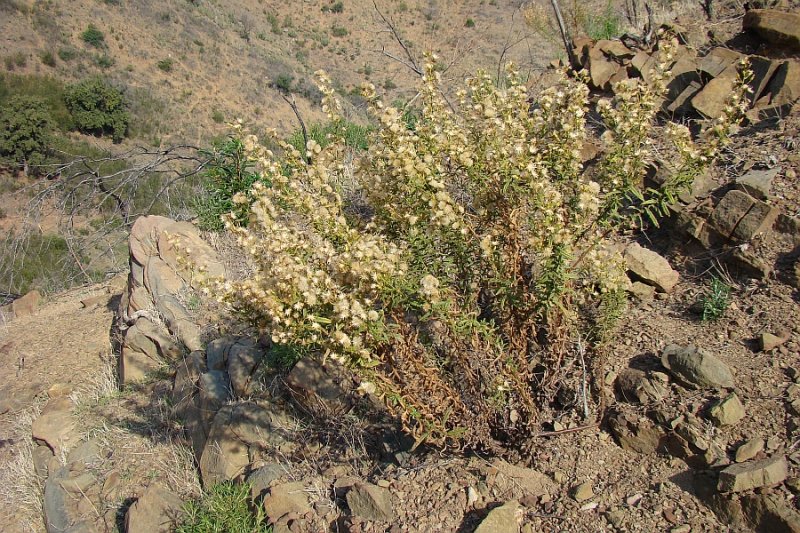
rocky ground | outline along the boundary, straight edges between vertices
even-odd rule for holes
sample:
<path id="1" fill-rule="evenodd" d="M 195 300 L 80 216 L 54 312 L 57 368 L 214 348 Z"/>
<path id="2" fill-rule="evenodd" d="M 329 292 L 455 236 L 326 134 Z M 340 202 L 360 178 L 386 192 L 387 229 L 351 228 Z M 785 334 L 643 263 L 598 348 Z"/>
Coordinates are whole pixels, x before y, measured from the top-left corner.
<path id="1" fill-rule="evenodd" d="M 671 531 L 800 531 L 797 493 L 800 489 L 800 261 L 800 164 L 795 143 L 800 139 L 798 41 L 774 40 L 775 30 L 753 32 L 729 53 L 713 43 L 686 47 L 666 107 L 684 120 L 696 120 L 724 98 L 730 67 L 741 53 L 762 64 L 747 122 L 714 171 L 675 207 L 672 218 L 660 229 L 623 242 L 631 280 L 629 312 L 609 351 L 603 380 L 593 392 L 607 407 L 601 421 L 554 415 L 519 456 L 505 459 L 413 449 L 368 399 L 356 397 L 341 370 L 304 359 L 288 373 L 271 370 L 269 344 L 220 319 L 215 308 L 195 294 L 196 282 L 177 257 L 186 249 L 212 273 L 233 269 L 225 240 L 203 237 L 190 225 L 155 216 L 138 220 L 130 235 L 131 268 L 125 280 L 75 291 L 41 304 L 34 294 L 12 304 L 0 333 L 0 372 L 6 379 L 0 393 L 2 520 L 7 531 L 168 531 L 180 515 L 182 502 L 199 494 L 200 486 L 230 479 L 251 481 L 255 505 L 262 505 L 277 531 L 482 531 Z M 577 46 L 599 92 L 615 77 L 640 75 L 648 58 L 620 43 L 581 41 Z M 702 300 L 714 287 L 730 287 L 729 305 L 717 320 L 703 320 Z"/>

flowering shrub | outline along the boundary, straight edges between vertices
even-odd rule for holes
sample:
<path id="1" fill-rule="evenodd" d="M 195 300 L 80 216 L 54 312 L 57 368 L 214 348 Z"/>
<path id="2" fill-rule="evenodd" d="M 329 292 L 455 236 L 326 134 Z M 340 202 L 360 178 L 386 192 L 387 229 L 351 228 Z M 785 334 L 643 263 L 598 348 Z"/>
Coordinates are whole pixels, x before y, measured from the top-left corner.
<path id="1" fill-rule="evenodd" d="M 371 84 L 362 88 L 379 126 L 354 169 L 346 164 L 344 142 L 335 138 L 324 148 L 310 140 L 304 153 L 272 136 L 286 153 L 280 160 L 250 135 L 242 140 L 262 179 L 255 182 L 251 197 L 239 192 L 233 202 L 250 208 L 247 216 L 239 209 L 223 218 L 253 262 L 253 275 L 241 280 L 211 280 L 208 289 L 279 344 L 300 346 L 347 365 L 362 378 L 361 390 L 379 395 L 417 441 L 479 447 L 493 451 L 520 444 L 544 419 L 555 397 L 565 406 L 580 402 L 585 418 L 595 406 L 587 389 L 601 370 L 604 341 L 624 309 L 626 282 L 622 260 L 611 239 L 614 231 L 657 211 L 709 164 L 735 121 L 746 86 L 742 80 L 731 102 L 731 111 L 695 144 L 684 127 L 665 127 L 674 156 L 676 177 L 662 190 L 640 190 L 646 167 L 652 157 L 655 114 L 664 83 L 646 87 L 632 81 L 617 86 L 616 97 L 597 106 L 606 123 L 604 160 L 591 170 L 583 167 L 579 153 L 587 134 L 588 90 L 582 79 L 567 79 L 539 95 L 534 105 L 517 72 L 509 66 L 505 88 L 497 88 L 485 72 L 468 81 L 452 105 L 441 95 L 438 72 L 430 60 L 422 82 L 420 117 L 411 125 L 401 110 L 383 103 Z M 333 122 L 341 121 L 339 104 L 324 73 L 318 73 L 325 111 Z M 365 205 L 351 210 L 343 185 L 353 183 L 353 172 Z M 670 43 L 665 41 L 659 77 L 665 77 Z"/>

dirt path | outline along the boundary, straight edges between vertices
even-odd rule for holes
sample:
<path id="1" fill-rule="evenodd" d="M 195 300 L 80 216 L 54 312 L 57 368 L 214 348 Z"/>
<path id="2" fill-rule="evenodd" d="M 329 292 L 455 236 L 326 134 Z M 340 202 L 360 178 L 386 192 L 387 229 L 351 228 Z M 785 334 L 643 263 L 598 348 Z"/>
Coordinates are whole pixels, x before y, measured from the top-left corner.
<path id="1" fill-rule="evenodd" d="M 48 388 L 56 384 L 66 384 L 76 391 L 92 383 L 93 375 L 103 366 L 103 360 L 111 354 L 109 335 L 113 314 L 112 310 L 118 299 L 112 292 L 113 282 L 76 289 L 56 296 L 41 306 L 35 314 L 0 322 L 0 519 L 1 529 L 6 532 L 42 530 L 41 513 L 35 514 L 40 494 L 29 494 L 30 488 L 23 479 L 30 453 L 30 424 L 38 408 L 46 401 Z M 81 303 L 85 299 L 92 299 L 93 303 L 85 308 Z"/>

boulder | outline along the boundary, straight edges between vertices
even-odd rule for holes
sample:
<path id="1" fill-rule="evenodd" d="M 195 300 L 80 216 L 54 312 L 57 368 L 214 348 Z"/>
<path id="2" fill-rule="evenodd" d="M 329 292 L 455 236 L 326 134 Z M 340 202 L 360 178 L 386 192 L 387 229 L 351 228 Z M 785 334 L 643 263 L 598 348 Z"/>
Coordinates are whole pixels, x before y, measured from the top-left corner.
<path id="1" fill-rule="evenodd" d="M 634 277 L 664 292 L 670 292 L 677 283 L 679 279 L 679 275 L 662 256 L 641 246 L 637 243 L 632 243 L 626 247 L 624 254 L 624 258 L 626 262 L 628 271 L 632 273 Z"/>
<path id="2" fill-rule="evenodd" d="M 296 363 L 286 378 L 286 382 L 292 394 L 293 399 L 298 406 L 305 411 L 318 416 L 326 416 L 347 411 L 351 405 L 346 392 L 332 376 L 328 369 L 315 359 L 310 357 L 305 357 Z"/>
<path id="3" fill-rule="evenodd" d="M 129 241 L 130 254 L 134 261 L 141 265 L 146 265 L 149 257 L 158 255 L 158 249 L 157 245 L 159 237 L 165 228 L 175 222 L 170 219 L 162 216 L 151 215 L 139 217 L 132 226 Z"/>
<path id="4" fill-rule="evenodd" d="M 395 517 L 395 513 L 391 501 L 391 495 L 388 489 L 367 483 L 360 482 L 353 485 L 346 495 L 346 501 L 352 515 L 368 520 L 384 522 L 391 522 Z"/>
<path id="5" fill-rule="evenodd" d="M 200 288 L 199 282 L 202 276 L 198 276 L 201 272 L 204 276 L 213 277 L 220 277 L 225 275 L 225 268 L 217 253 L 201 236 L 197 228 L 189 222 L 173 222 L 165 227 L 159 236 L 157 244 L 160 257 L 191 286 L 196 289 Z"/>
<path id="6" fill-rule="evenodd" d="M 144 283 L 155 301 L 165 295 L 177 295 L 184 287 L 184 282 L 167 263 L 157 256 L 153 256 L 148 259 L 144 269 Z"/>
<path id="7" fill-rule="evenodd" d="M 304 484 L 301 482 L 293 482 L 275 486 L 270 490 L 268 495 L 264 498 L 263 505 L 266 515 L 271 523 L 275 523 L 282 517 L 290 513 L 295 513 L 301 516 L 311 510 Z"/>
<path id="8" fill-rule="evenodd" d="M 721 492 L 740 492 L 777 484 L 783 482 L 788 475 L 788 465 L 784 456 L 773 456 L 773 457 L 753 462 L 737 463 L 726 468 L 720 472 L 717 488 Z"/>
<path id="9" fill-rule="evenodd" d="M 697 69 L 705 79 L 709 79 L 717 77 L 724 71 L 730 67 L 735 65 L 743 56 L 739 53 L 733 50 L 726 48 L 718 47 L 712 49 L 707 55 L 699 59 Z"/>
<path id="10" fill-rule="evenodd" d="M 251 488 L 251 500 L 257 502 L 259 498 L 264 497 L 271 484 L 285 475 L 287 471 L 286 467 L 273 463 L 261 467 L 247 475 L 247 481 Z"/>
<path id="11" fill-rule="evenodd" d="M 21 297 L 15 300 L 10 304 L 10 308 L 15 317 L 22 317 L 31 315 L 35 313 L 41 303 L 42 299 L 41 294 L 36 290 L 32 290 Z"/>
<path id="12" fill-rule="evenodd" d="M 519 531 L 520 524 L 524 514 L 523 509 L 518 500 L 513 500 L 491 510 L 474 531 L 477 533 L 514 533 Z"/>
<path id="13" fill-rule="evenodd" d="M 199 460 L 201 476 L 204 486 L 209 487 L 220 482 L 234 479 L 243 473 L 250 463 L 251 447 L 254 453 L 287 444 L 285 429 L 293 427 L 294 422 L 286 413 L 269 403 L 242 402 L 244 403 L 223 405 L 215 415 Z"/>
<path id="14" fill-rule="evenodd" d="M 669 370 L 671 374 L 683 383 L 692 388 L 729 388 L 734 386 L 733 374 L 730 368 L 718 358 L 701 348 L 693 346 L 680 346 L 672 344 L 664 348 L 661 359 L 663 366 Z"/>
<path id="15" fill-rule="evenodd" d="M 187 310 L 176 297 L 170 294 L 166 294 L 156 299 L 155 304 L 159 312 L 164 319 L 170 332 L 177 336 L 180 341 L 191 351 L 202 350 L 204 346 L 198 326 L 192 320 Z"/>
<path id="16" fill-rule="evenodd" d="M 773 107 L 777 107 L 782 113 L 786 113 L 790 107 L 800 99 L 800 61 L 796 60 L 787 60 L 780 65 L 773 76 L 767 89 L 769 96 L 769 105 Z"/>
<path id="17" fill-rule="evenodd" d="M 752 197 L 746 193 L 738 190 L 730 190 L 720 201 L 712 213 L 709 221 L 721 235 L 729 239 L 739 241 L 748 241 L 757 235 L 770 230 L 779 215 L 780 211 L 759 200 Z"/>
<path id="18" fill-rule="evenodd" d="M 251 378 L 264 357 L 264 352 L 255 339 L 245 337 L 238 340 L 229 348 L 228 355 L 227 368 L 234 394 L 239 397 L 243 397 L 251 394 Z"/>
<path id="19" fill-rule="evenodd" d="M 777 532 L 800 533 L 800 513 L 789 503 L 783 498 L 776 494 L 748 494 L 743 497 L 741 502 L 746 522 L 755 530 L 759 532 Z"/>
<path id="20" fill-rule="evenodd" d="M 159 485 L 152 485 L 145 490 L 141 497 L 130 506 L 125 516 L 126 533 L 168 533 L 174 531 L 182 516 L 183 502 L 179 497 L 167 489 Z"/>
<path id="21" fill-rule="evenodd" d="M 68 396 L 62 396 L 49 399 L 40 415 L 32 424 L 32 435 L 35 440 L 45 443 L 58 457 L 64 449 L 69 448 L 70 442 L 76 437 L 73 433 L 75 426 L 72 416 L 74 404 Z"/>
<path id="22" fill-rule="evenodd" d="M 751 9 L 745 13 L 743 20 L 743 29 L 754 33 L 766 41 L 788 51 L 800 51 L 800 13 L 787 12 L 770 9 Z"/>
<path id="23" fill-rule="evenodd" d="M 206 355 L 208 368 L 212 370 L 226 370 L 228 359 L 228 352 L 230 348 L 236 341 L 236 337 L 226 336 L 212 340 L 206 347 Z"/>
<path id="24" fill-rule="evenodd" d="M 607 90 L 611 89 L 610 80 L 620 68 L 620 65 L 606 56 L 599 48 L 594 47 L 589 50 L 588 64 L 588 68 L 590 79 L 590 83 L 596 88 L 602 90 Z"/>
<path id="25" fill-rule="evenodd" d="M 738 78 L 738 65 L 732 64 L 711 80 L 692 98 L 691 103 L 692 107 L 705 118 L 715 119 L 722 116 L 724 110 L 727 105 L 728 98 L 733 90 Z"/>

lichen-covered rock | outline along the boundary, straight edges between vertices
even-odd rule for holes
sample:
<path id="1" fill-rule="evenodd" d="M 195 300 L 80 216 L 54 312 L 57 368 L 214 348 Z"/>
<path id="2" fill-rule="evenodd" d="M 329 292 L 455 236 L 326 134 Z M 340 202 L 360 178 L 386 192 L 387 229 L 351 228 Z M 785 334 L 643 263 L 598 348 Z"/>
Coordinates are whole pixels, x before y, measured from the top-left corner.
<path id="1" fill-rule="evenodd" d="M 729 388 L 734 386 L 733 374 L 729 366 L 713 355 L 701 348 L 694 346 L 681 346 L 673 344 L 664 348 L 661 360 L 664 367 L 668 369 L 670 373 L 683 383 L 693 388 L 720 388 L 725 387 Z"/>

